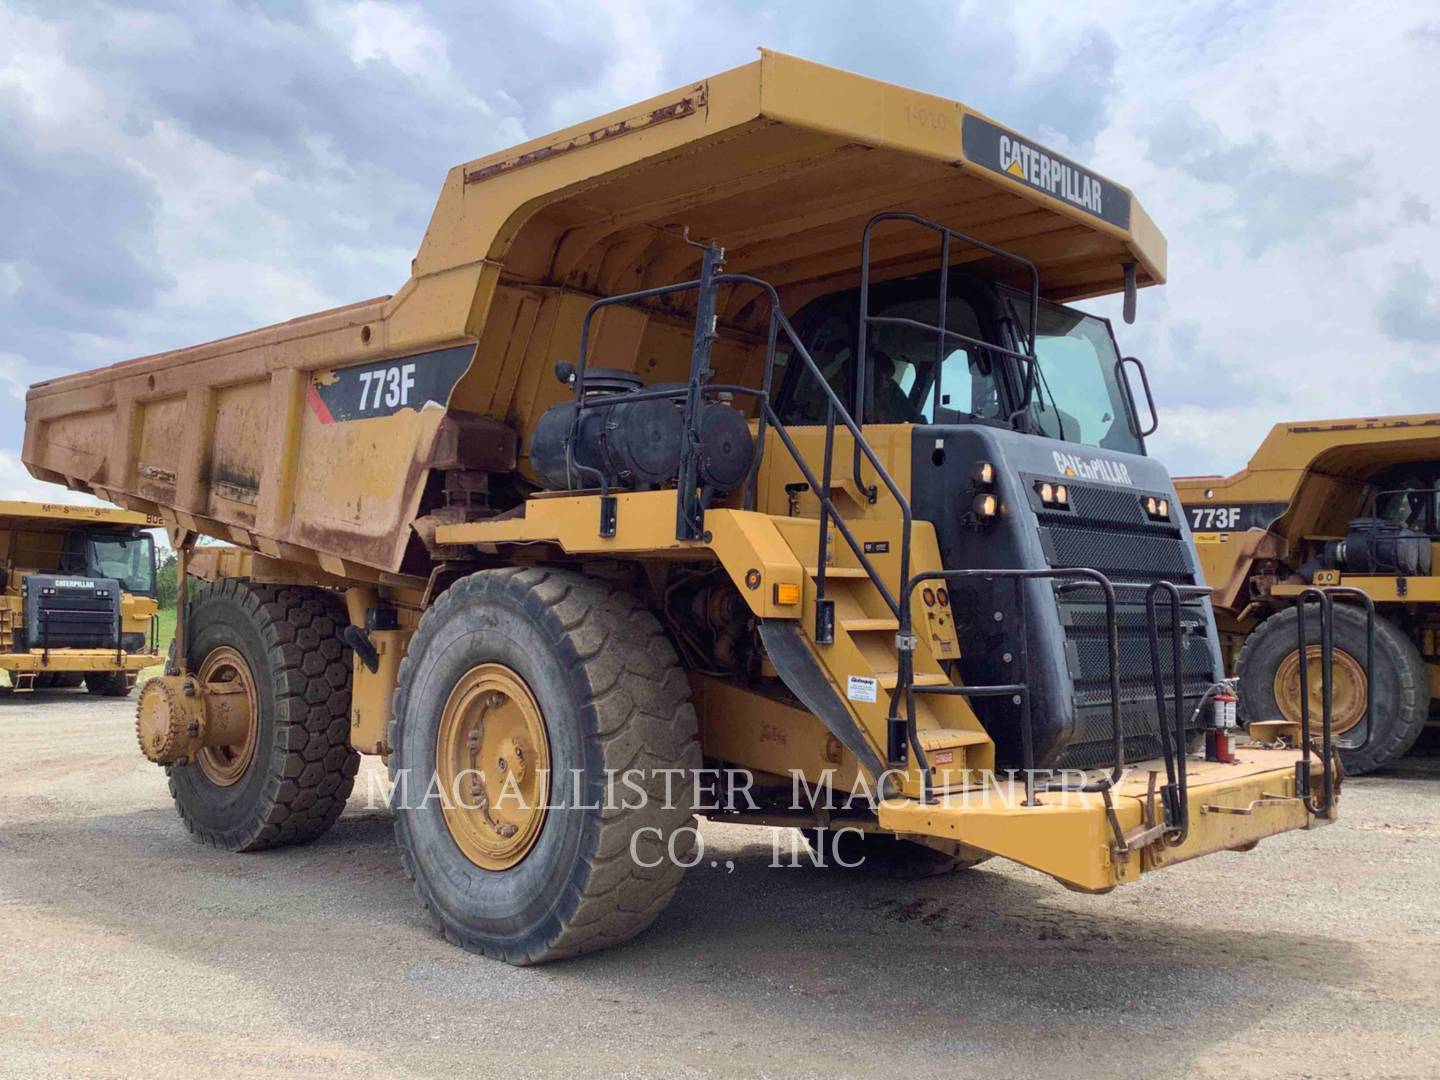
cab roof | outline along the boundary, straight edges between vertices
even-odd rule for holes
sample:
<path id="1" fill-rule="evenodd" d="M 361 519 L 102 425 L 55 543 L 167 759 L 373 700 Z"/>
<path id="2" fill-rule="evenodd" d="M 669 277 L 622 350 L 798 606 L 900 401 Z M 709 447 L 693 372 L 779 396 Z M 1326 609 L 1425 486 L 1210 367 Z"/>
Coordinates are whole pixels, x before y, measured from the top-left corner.
<path id="1" fill-rule="evenodd" d="M 784 289 L 858 270 L 861 229 L 877 210 L 912 211 L 1024 256 L 1039 267 L 1042 295 L 1060 301 L 1121 291 L 1126 262 L 1135 262 L 1138 285 L 1164 282 L 1166 241 L 1128 189 L 1049 150 L 960 103 L 762 49 L 760 60 L 654 98 L 456 167 L 449 174 L 413 268 L 416 279 L 484 261 L 513 279 L 611 294 L 682 280 L 699 256 L 683 237 L 716 242 L 727 249 L 727 269 L 763 277 Z M 873 261 L 876 280 L 939 265 L 937 237 L 914 227 L 887 226 L 876 234 Z M 956 245 L 951 257 L 1000 280 L 1024 281 L 1013 265 Z"/>

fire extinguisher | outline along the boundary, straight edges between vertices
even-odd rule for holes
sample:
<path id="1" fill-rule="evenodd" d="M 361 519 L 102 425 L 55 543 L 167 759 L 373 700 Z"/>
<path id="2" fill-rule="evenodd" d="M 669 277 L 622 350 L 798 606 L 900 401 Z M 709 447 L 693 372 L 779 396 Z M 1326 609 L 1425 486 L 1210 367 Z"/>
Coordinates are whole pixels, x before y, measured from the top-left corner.
<path id="1" fill-rule="evenodd" d="M 1232 684 L 1225 683 L 1220 686 L 1212 697 L 1213 721 L 1211 728 L 1206 732 L 1206 760 L 1225 763 L 1235 762 L 1231 735 L 1238 726 L 1238 698 Z"/>

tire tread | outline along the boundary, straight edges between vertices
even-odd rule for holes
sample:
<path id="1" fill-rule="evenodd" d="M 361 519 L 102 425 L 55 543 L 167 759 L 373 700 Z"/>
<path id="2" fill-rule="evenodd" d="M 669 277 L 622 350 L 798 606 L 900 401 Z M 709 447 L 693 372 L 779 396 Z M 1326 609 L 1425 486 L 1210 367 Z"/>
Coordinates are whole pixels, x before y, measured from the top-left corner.
<path id="1" fill-rule="evenodd" d="M 239 579 L 222 579 L 199 591 L 194 606 L 211 597 L 238 603 L 259 628 L 270 656 L 275 692 L 275 732 L 271 747 L 256 747 L 256 764 L 269 770 L 259 805 L 244 819 L 227 829 L 206 829 L 188 814 L 174 778 L 176 766 L 167 767 L 171 790 L 181 817 L 195 840 L 228 851 L 253 851 L 314 840 L 335 825 L 351 793 L 360 757 L 349 745 L 349 694 L 351 668 L 338 635 L 348 620 L 338 596 L 322 589 L 258 585 Z M 326 688 L 325 694 L 311 693 L 318 684 Z"/>
<path id="2" fill-rule="evenodd" d="M 648 777 L 663 769 L 699 769 L 701 761 L 697 721 L 684 672 L 661 625 L 633 594 L 616 585 L 569 571 L 544 568 L 509 568 L 477 572 L 451 585 L 424 616 L 400 667 L 388 742 L 397 748 L 417 657 L 423 654 L 432 631 L 456 605 L 484 603 L 500 592 L 523 594 L 523 603 L 559 653 L 580 669 L 590 690 L 589 713 L 602 770 L 644 769 Z M 640 828 L 658 828 L 665 837 L 695 822 L 691 808 L 668 805 L 652 791 L 644 807 L 591 815 L 582 855 L 584 867 L 568 885 L 558 927 L 547 939 L 521 951 L 461 935 L 446 923 L 416 866 L 417 859 L 403 813 L 395 817 L 403 868 L 435 925 L 448 939 L 466 949 L 517 964 L 531 964 L 573 957 L 628 940 L 648 927 L 671 900 L 684 871 L 667 859 L 655 868 L 643 868 L 630 859 L 629 840 Z M 392 782 L 404 765 L 392 754 L 390 765 Z"/>

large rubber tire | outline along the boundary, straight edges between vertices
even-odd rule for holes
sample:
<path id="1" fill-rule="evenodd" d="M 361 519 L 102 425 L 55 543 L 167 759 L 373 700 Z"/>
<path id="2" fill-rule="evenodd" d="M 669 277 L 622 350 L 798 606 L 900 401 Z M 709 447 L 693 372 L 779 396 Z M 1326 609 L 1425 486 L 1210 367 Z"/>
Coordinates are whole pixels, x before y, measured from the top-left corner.
<path id="1" fill-rule="evenodd" d="M 448 940 L 468 950 L 521 965 L 566 958 L 626 941 L 647 928 L 671 900 L 693 846 L 692 773 L 701 767 L 698 727 L 686 675 L 656 618 L 625 590 L 575 573 L 543 569 L 500 569 L 475 573 L 453 584 L 424 615 L 400 669 L 390 736 L 392 780 L 419 794 L 435 776 L 442 711 L 458 682 L 479 665 L 502 665 L 523 680 L 540 710 L 549 746 L 551 805 L 527 854 L 508 869 L 485 870 L 465 855 L 450 833 L 439 799 L 396 801 L 396 833 L 405 870 L 437 928 Z M 604 811 L 607 777 L 641 769 L 646 799 L 627 795 Z M 666 800 L 666 769 L 687 771 L 684 780 L 672 778 L 674 798 Z"/>
<path id="2" fill-rule="evenodd" d="M 808 846 L 823 857 L 824 866 L 874 878 L 894 880 L 911 880 L 941 876 L 976 866 L 992 857 L 987 853 L 955 841 L 935 840 L 934 845 L 903 839 L 887 833 L 862 833 L 850 830 L 808 830 L 802 830 Z"/>
<path id="3" fill-rule="evenodd" d="M 97 671 L 84 673 L 84 683 L 88 692 L 93 695 L 108 697 L 124 697 L 130 694 L 134 684 L 124 671 L 105 672 Z"/>
<path id="4" fill-rule="evenodd" d="M 1414 644 L 1389 621 L 1377 615 L 1375 627 L 1375 668 L 1370 677 L 1370 722 L 1373 728 L 1369 745 L 1362 750 L 1344 748 L 1350 732 L 1336 736 L 1345 773 L 1356 776 L 1389 765 L 1409 750 L 1424 729 L 1430 704 L 1425 666 Z M 1297 613 L 1293 606 L 1268 617 L 1247 639 L 1237 661 L 1241 717 L 1245 723 L 1283 718 L 1274 693 L 1275 677 L 1285 659 L 1296 652 L 1298 639 Z M 1334 649 L 1348 654 L 1363 666 L 1366 650 L 1365 617 L 1359 610 L 1336 603 L 1334 611 Z M 1318 644 L 1320 636 L 1318 611 L 1307 611 L 1307 644 Z M 1365 720 L 1352 729 L 1354 739 L 1363 737 Z M 1317 711 L 1311 714 L 1317 737 L 1320 718 Z"/>
<path id="5" fill-rule="evenodd" d="M 246 770 L 232 785 L 215 784 L 195 762 L 168 767 L 169 786 L 180 815 L 195 840 L 229 851 L 249 851 L 311 841 L 327 831 L 339 817 L 353 787 L 360 756 L 348 746 L 351 666 L 339 636 L 348 621 L 340 597 L 325 590 L 254 585 L 226 578 L 194 593 L 186 620 L 188 669 L 198 672 L 209 653 L 226 646 L 243 656 L 256 689 L 258 723 L 254 753 Z"/>

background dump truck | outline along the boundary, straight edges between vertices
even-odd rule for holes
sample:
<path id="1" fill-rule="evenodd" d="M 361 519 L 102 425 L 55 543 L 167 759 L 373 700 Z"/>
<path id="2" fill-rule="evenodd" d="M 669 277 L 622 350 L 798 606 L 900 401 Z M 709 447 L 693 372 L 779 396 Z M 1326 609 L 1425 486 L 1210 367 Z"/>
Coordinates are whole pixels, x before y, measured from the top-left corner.
<path id="1" fill-rule="evenodd" d="M 1109 325 L 1059 303 L 1161 281 L 1165 241 L 1127 190 L 952 102 L 766 52 L 758 62 L 450 171 L 405 287 L 388 296 L 221 341 L 40 384 L 29 390 L 24 458 L 32 472 L 161 515 L 204 586 L 181 613 L 179 671 L 145 683 L 136 724 L 144 753 L 167 768 L 178 811 L 199 840 L 241 851 L 316 837 L 339 815 L 362 752 L 389 760 L 402 861 L 435 921 L 453 942 L 518 963 L 565 956 L 624 940 L 654 920 L 691 858 L 693 811 L 811 828 L 816 848 L 857 847 L 872 868 L 926 873 L 1008 856 L 1080 890 L 1101 892 L 1162 866 L 1333 816 L 1337 779 L 1328 756 L 1262 747 L 1223 764 L 1189 756 L 1213 712 L 1201 706 L 1221 676 L 1218 638 L 1169 477 L 1153 460 Z M 749 784 L 680 784 L 675 772 L 748 770 Z M 244 550 L 185 553 L 197 533 Z M 875 793 L 831 804 L 819 791 Z"/>
<path id="2" fill-rule="evenodd" d="M 1437 546 L 1440 542 L 1440 414 L 1276 424 L 1243 471 L 1229 477 L 1206 476 L 1179 478 L 1176 485 L 1194 531 L 1205 576 L 1215 590 L 1216 615 L 1230 668 L 1239 674 L 1242 707 L 1249 720 L 1293 729 L 1300 722 L 1300 653 L 1294 599 L 1313 585 L 1361 590 L 1377 607 L 1373 646 L 1359 610 L 1337 610 L 1334 628 L 1334 731 L 1346 771 L 1358 773 L 1384 766 L 1405 753 L 1421 734 L 1440 697 L 1440 579 L 1437 575 Z M 1320 628 L 1312 621 L 1306 653 L 1311 701 L 1319 705 Z M 1373 671 L 1366 676 L 1366 652 L 1373 647 Z M 1367 698 L 1372 698 L 1370 723 L 1364 722 Z"/>
<path id="3" fill-rule="evenodd" d="M 160 526 L 160 519 L 127 510 L 34 502 L 0 501 L 0 671 L 6 672 L 11 690 L 23 692 L 84 684 L 91 693 L 120 697 L 130 693 L 140 669 L 156 664 L 155 617 L 157 612 L 155 542 L 145 529 Z"/>

